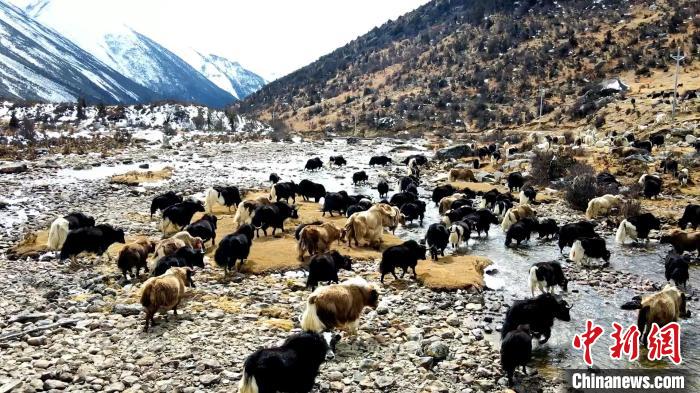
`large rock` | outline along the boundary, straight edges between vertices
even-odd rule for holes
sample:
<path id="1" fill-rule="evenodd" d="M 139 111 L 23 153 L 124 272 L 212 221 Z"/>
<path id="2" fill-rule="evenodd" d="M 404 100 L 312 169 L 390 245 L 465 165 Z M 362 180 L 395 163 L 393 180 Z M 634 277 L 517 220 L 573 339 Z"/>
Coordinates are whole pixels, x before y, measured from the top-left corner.
<path id="1" fill-rule="evenodd" d="M 29 169 L 28 168 L 26 164 L 21 164 L 17 165 L 13 165 L 0 167 L 0 174 L 16 174 L 20 173 L 25 172 Z"/>
<path id="2" fill-rule="evenodd" d="M 444 160 L 449 159 L 455 159 L 472 156 L 476 153 L 476 152 L 467 145 L 457 145 L 441 149 L 436 152 L 435 158 Z"/>

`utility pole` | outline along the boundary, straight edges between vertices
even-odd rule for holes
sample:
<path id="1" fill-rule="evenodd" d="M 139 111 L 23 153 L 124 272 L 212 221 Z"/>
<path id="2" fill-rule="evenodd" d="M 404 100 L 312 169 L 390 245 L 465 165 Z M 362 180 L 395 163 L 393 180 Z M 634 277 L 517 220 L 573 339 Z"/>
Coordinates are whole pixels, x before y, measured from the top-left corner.
<path id="1" fill-rule="evenodd" d="M 672 55 L 671 56 L 672 59 L 676 60 L 676 70 L 675 74 L 674 93 L 672 111 L 672 120 L 674 120 L 675 116 L 677 101 L 677 95 L 678 81 L 680 62 L 685 59 L 685 55 L 681 56 L 680 47 L 678 47 L 676 56 Z"/>
<path id="2" fill-rule="evenodd" d="M 542 87 L 540 89 L 540 98 L 539 113 L 538 122 L 540 125 L 540 129 L 541 127 L 541 121 L 543 110 L 543 102 L 545 95 L 546 89 Z"/>

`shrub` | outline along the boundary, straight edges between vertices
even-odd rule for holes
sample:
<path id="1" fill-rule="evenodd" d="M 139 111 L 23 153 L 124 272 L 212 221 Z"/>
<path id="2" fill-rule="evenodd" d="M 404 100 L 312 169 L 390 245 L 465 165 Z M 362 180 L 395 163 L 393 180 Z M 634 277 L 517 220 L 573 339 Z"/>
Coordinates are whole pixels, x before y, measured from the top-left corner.
<path id="1" fill-rule="evenodd" d="M 641 202 L 637 199 L 629 199 L 624 201 L 621 207 L 621 212 L 622 216 L 626 219 L 641 214 Z"/>
<path id="2" fill-rule="evenodd" d="M 588 174 L 582 174 L 573 178 L 573 179 L 566 188 L 566 192 L 565 197 L 570 206 L 576 210 L 585 211 L 589 201 L 597 196 L 597 185 L 595 176 Z"/>

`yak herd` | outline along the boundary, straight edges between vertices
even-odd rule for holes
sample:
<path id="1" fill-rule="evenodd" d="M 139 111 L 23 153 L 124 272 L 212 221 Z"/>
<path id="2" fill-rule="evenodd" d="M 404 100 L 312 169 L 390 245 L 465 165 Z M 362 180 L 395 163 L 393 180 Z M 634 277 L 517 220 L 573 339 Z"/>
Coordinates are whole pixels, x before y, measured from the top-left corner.
<path id="1" fill-rule="evenodd" d="M 355 335 L 364 307 L 376 308 L 379 300 L 378 286 L 358 277 L 339 283 L 338 270 L 352 270 L 352 259 L 330 248 L 334 242 L 347 242 L 349 247 L 367 246 L 379 249 L 385 232 L 414 221 L 423 224 L 427 203 L 419 198 L 421 168 L 429 164 L 423 154 L 405 158 L 406 174 L 396 183 L 397 191 L 389 198 L 390 183 L 382 178 L 375 184 L 380 202 L 367 195 L 352 195 L 345 191 L 329 191 L 322 185 L 306 179 L 300 182 L 284 181 L 276 174 L 270 174 L 271 189 L 268 197 L 243 200 L 238 188 L 231 186 L 213 187 L 206 191 L 204 202 L 187 199 L 172 191 L 156 196 L 152 201 L 150 215 L 160 211 L 163 241 L 140 239 L 125 245 L 118 256 L 117 265 L 126 280 L 139 275 L 141 268 L 152 276 L 143 284 L 141 302 L 146 312 L 145 331 L 155 324 L 154 315 L 158 310 L 176 312 L 186 287 L 194 287 L 195 267 L 203 268 L 205 243 L 216 244 L 217 220 L 212 208 L 218 204 L 234 211 L 235 231 L 220 238 L 213 261 L 227 274 L 243 265 L 248 257 L 255 238 L 283 231 L 285 220 L 299 218 L 296 196 L 319 203 L 323 215 L 347 215 L 344 226 L 318 221 L 299 225 L 295 233 L 300 261 L 309 253 L 307 287 L 312 291 L 301 318 L 302 333 L 292 335 L 280 347 L 261 349 L 246 358 L 239 393 L 288 391 L 307 392 L 311 390 L 322 363 L 331 357 L 339 335 L 328 333 L 339 328 Z M 509 191 L 476 192 L 468 188 L 458 189 L 448 183 L 433 188 L 431 200 L 442 215 L 441 221 L 429 224 L 423 242 L 412 240 L 384 249 L 379 265 L 380 283 L 388 273 L 397 280 L 396 268 L 415 277 L 418 261 L 428 258 L 437 261 L 449 246 L 455 250 L 474 236 L 488 237 L 491 226 L 498 225 L 505 234 L 505 247 L 518 247 L 534 233 L 544 239 L 557 239 L 559 250 L 570 247 L 569 261 L 583 265 L 600 258 L 606 263 L 612 258 L 604 239 L 596 231 L 596 219 L 605 217 L 624 203 L 621 195 L 605 195 L 591 200 L 586 211 L 587 220 L 560 225 L 552 218 L 539 216 L 536 210 L 538 190 L 528 184 L 526 176 L 514 171 L 504 179 Z M 528 268 L 527 276 L 532 298 L 514 302 L 507 312 L 501 332 L 501 364 L 511 384 L 516 367 L 525 365 L 531 357 L 533 337 L 544 343 L 550 338 L 554 320 L 569 321 L 571 306 L 553 290 L 567 291 L 568 280 L 559 262 L 539 262 Z M 661 236 L 660 243 L 673 245 L 674 251 L 666 260 L 666 279 L 671 283 L 661 291 L 625 305 L 624 309 L 638 309 L 640 329 L 644 332 L 651 321 L 669 323 L 689 314 L 686 308 L 685 296 L 676 286 L 687 284 L 690 258 L 685 252 L 700 252 L 700 233 L 684 231 L 689 226 L 696 229 L 700 222 L 700 205 L 687 205 L 677 228 Z M 57 219 L 51 224 L 48 243 L 50 248 L 59 251 L 61 260 L 86 252 L 105 255 L 110 244 L 125 242 L 123 231 L 76 212 Z M 659 219 L 648 212 L 622 220 L 615 236 L 615 242 L 648 240 L 649 231 L 661 229 Z M 480 158 L 470 161 L 471 168 L 453 167 L 446 175 L 450 181 L 477 181 L 474 171 L 486 157 L 495 162 L 516 152 L 516 148 L 492 145 L 476 149 Z M 656 197 L 663 190 L 660 176 L 644 175 L 639 180 L 644 196 Z M 371 157 L 368 165 L 394 165 L 390 156 Z M 315 157 L 306 163 L 304 170 L 313 171 L 323 168 L 322 159 Z M 352 173 L 352 182 L 356 185 L 370 181 L 366 172 Z M 340 167 L 348 164 L 343 156 L 332 156 L 328 164 Z M 610 173 L 600 173 L 597 179 L 608 182 L 617 181 Z M 673 164 L 664 162 L 664 170 L 677 171 Z M 204 213 L 201 219 L 191 222 L 197 212 Z M 147 257 L 155 255 L 150 265 Z M 318 287 L 323 281 L 331 284 Z"/>

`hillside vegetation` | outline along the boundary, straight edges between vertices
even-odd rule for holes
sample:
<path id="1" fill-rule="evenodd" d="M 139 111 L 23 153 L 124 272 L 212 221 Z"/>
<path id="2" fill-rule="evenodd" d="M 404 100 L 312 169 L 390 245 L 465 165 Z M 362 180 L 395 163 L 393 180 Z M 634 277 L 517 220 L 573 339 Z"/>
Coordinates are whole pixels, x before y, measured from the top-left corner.
<path id="1" fill-rule="evenodd" d="M 580 128 L 593 127 L 618 129 L 665 122 L 656 115 L 671 112 L 669 95 L 651 98 L 651 93 L 672 90 L 675 61 L 670 58 L 678 46 L 687 56 L 682 65 L 680 95 L 689 97 L 680 110 L 679 120 L 693 120 L 692 113 L 697 113 L 698 100 L 692 101 L 693 90 L 700 87 L 700 2 L 691 0 L 629 1 L 620 0 L 578 1 L 434 0 L 414 11 L 375 29 L 313 63 L 269 85 L 236 105 L 236 110 L 274 123 L 277 128 L 289 127 L 296 131 L 353 132 L 370 134 L 376 131 L 445 132 L 474 132 L 487 129 Z M 599 82 L 618 77 L 624 84 L 621 91 L 607 89 Z M 536 123 L 541 86 L 546 88 L 542 124 Z"/>

